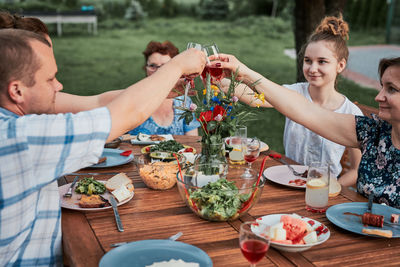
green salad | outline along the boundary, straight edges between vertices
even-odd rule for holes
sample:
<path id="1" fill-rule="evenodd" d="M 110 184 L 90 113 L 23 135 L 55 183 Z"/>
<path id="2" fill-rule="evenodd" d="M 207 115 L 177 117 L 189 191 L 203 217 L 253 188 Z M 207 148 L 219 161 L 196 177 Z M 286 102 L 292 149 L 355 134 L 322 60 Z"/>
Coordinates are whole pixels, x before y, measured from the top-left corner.
<path id="1" fill-rule="evenodd" d="M 106 190 L 104 184 L 96 180 L 92 177 L 90 178 L 85 178 L 78 182 L 78 183 L 75 190 L 76 193 L 89 195 L 94 194 L 103 194 Z"/>
<path id="2" fill-rule="evenodd" d="M 150 151 L 151 152 L 159 151 L 172 152 L 177 152 L 182 149 L 184 148 L 184 146 L 178 142 L 174 140 L 170 140 L 166 141 L 163 141 L 158 144 L 151 146 Z"/>
<path id="3" fill-rule="evenodd" d="M 244 194 L 239 194 L 239 190 L 233 181 L 228 181 L 225 179 L 219 179 L 218 181 L 209 183 L 203 187 L 196 190 L 190 192 L 190 198 L 196 205 L 199 211 L 202 216 L 211 220 L 218 221 L 224 221 L 235 218 L 238 214 L 238 212 L 241 208 L 243 203 L 247 201 L 250 197 L 252 193 Z"/>

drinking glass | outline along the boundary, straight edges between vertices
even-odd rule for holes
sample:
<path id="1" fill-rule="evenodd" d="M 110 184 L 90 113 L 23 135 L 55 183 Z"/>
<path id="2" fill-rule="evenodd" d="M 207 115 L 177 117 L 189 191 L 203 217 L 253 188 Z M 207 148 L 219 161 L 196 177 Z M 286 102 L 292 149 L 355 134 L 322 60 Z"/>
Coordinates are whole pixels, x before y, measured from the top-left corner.
<path id="1" fill-rule="evenodd" d="M 246 138 L 242 140 L 242 149 L 244 157 L 244 160 L 248 163 L 248 167 L 241 177 L 246 178 L 251 178 L 254 176 L 250 173 L 251 165 L 258 157 L 260 153 L 260 143 L 259 139 L 255 138 Z"/>
<path id="2" fill-rule="evenodd" d="M 198 75 L 187 75 L 183 78 L 185 78 L 185 84 L 184 99 L 182 104 L 182 108 L 184 108 L 186 107 L 186 103 L 189 90 L 194 88 L 194 81 L 193 79 Z M 191 48 L 194 48 L 198 50 L 202 50 L 202 45 L 197 43 L 191 42 L 190 41 L 187 45 L 187 50 Z"/>
<path id="3" fill-rule="evenodd" d="M 305 201 L 306 205 L 306 209 L 312 212 L 324 213 L 328 206 L 329 193 L 330 171 L 330 164 L 318 162 L 314 162 L 310 164 L 308 171 L 308 175 L 306 185 Z"/>
<path id="4" fill-rule="evenodd" d="M 230 137 L 229 140 L 229 145 L 230 145 L 232 149 L 229 153 L 229 160 L 231 164 L 243 164 L 244 162 L 244 157 L 242 147 L 242 139 L 246 139 L 247 137 L 247 127 L 243 125 L 237 125 L 236 128 L 234 136 Z"/>
<path id="5" fill-rule="evenodd" d="M 246 259 L 250 262 L 250 267 L 255 267 L 258 262 L 264 257 L 267 252 L 269 248 L 270 240 L 267 234 L 264 234 L 269 232 L 269 227 L 260 223 L 256 221 L 248 221 L 250 222 L 245 222 L 241 224 L 240 228 L 239 237 L 239 242 L 242 253 Z M 261 234 L 257 234 L 252 231 L 252 227 L 254 230 L 254 227 L 261 228 L 263 230 Z"/>
<path id="6" fill-rule="evenodd" d="M 211 77 L 211 83 L 214 83 L 221 80 L 223 77 L 223 69 L 220 61 L 218 48 L 216 44 L 211 44 L 213 45 L 207 45 L 203 46 L 203 51 L 205 52 L 207 59 L 207 63 L 201 75 L 201 77 L 203 81 L 203 83 L 205 83 L 207 78 L 207 72 Z M 208 57 L 213 56 L 211 59 Z"/>

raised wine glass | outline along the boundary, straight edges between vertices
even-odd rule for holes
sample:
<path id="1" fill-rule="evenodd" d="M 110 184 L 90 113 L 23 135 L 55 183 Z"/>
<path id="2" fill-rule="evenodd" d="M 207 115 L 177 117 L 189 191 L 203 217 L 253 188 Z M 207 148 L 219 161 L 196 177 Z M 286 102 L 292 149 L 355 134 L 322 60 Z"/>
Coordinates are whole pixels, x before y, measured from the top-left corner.
<path id="1" fill-rule="evenodd" d="M 181 108 L 183 108 L 183 110 L 186 106 L 186 103 L 189 90 L 193 88 L 194 88 L 194 80 L 193 80 L 197 75 L 188 75 L 184 76 L 185 80 L 185 84 L 184 99 Z M 189 42 L 186 49 L 194 48 L 198 50 L 202 50 L 202 45 L 197 43 L 191 42 Z"/>
<path id="2" fill-rule="evenodd" d="M 207 59 L 207 63 L 201 75 L 201 77 L 203 81 L 204 84 L 207 78 L 207 72 L 211 77 L 211 83 L 214 83 L 221 80 L 223 77 L 223 69 L 220 61 L 219 52 L 218 48 L 216 44 L 211 44 L 213 45 L 207 45 L 203 46 L 203 50 L 206 54 Z"/>
<path id="3" fill-rule="evenodd" d="M 250 222 L 245 222 L 241 224 L 240 228 L 239 237 L 239 242 L 242 253 L 246 259 L 250 262 L 250 267 L 255 267 L 258 262 L 265 256 L 269 248 L 270 240 L 267 234 L 264 234 L 269 231 L 269 227 L 260 223 L 256 221 L 248 221 Z M 257 233 L 253 232 L 254 228 L 262 230 L 262 233 Z"/>
<path id="4" fill-rule="evenodd" d="M 241 177 L 246 178 L 252 178 L 253 176 L 250 171 L 251 167 L 251 165 L 258 157 L 260 153 L 260 140 L 254 137 L 252 138 L 246 138 L 242 139 L 242 149 L 244 157 L 244 160 L 248 163 L 248 167 Z"/>

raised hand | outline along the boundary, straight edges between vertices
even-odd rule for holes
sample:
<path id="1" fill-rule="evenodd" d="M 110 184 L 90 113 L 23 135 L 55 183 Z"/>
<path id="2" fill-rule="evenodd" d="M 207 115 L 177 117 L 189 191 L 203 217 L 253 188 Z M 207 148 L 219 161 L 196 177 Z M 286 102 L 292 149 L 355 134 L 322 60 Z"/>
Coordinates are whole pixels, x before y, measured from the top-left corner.
<path id="1" fill-rule="evenodd" d="M 249 76 L 254 75 L 255 72 L 239 61 L 235 56 L 228 54 L 221 54 L 223 53 L 219 54 L 219 58 L 221 62 L 222 66 L 223 69 L 224 67 L 225 75 L 230 78 L 231 73 L 234 72 L 238 71 L 237 79 L 245 82 L 247 81 Z"/>
<path id="2" fill-rule="evenodd" d="M 180 67 L 182 71 L 182 75 L 185 76 L 197 76 L 201 73 L 204 68 L 206 61 L 205 53 L 202 51 L 194 48 L 190 48 L 190 49 L 184 51 L 173 58 L 170 60 L 176 62 Z"/>

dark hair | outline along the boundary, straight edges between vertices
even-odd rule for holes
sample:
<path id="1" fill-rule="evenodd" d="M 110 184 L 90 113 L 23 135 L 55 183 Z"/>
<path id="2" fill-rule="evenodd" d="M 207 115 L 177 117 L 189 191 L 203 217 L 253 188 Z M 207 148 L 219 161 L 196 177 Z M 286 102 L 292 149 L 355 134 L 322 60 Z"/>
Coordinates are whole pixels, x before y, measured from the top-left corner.
<path id="1" fill-rule="evenodd" d="M 381 80 L 383 75 L 387 68 L 388 68 L 391 66 L 399 66 L 400 68 L 400 57 L 397 57 L 393 58 L 384 58 L 380 60 L 379 66 L 378 68 L 380 79 Z"/>
<path id="2" fill-rule="evenodd" d="M 159 53 L 163 55 L 168 55 L 172 58 L 176 56 L 179 52 L 178 48 L 171 42 L 167 40 L 162 43 L 160 42 L 152 41 L 147 44 L 145 51 L 143 51 L 143 55 L 145 56 L 145 66 L 147 63 L 147 61 L 150 56 L 154 53 Z"/>
<path id="3" fill-rule="evenodd" d="M 304 58 L 306 47 L 311 43 L 321 41 L 331 42 L 334 46 L 334 52 L 336 55 L 338 61 L 344 59 L 348 62 L 349 52 L 347 43 L 349 31 L 349 27 L 347 23 L 343 19 L 342 14 L 339 14 L 338 17 L 332 16 L 328 16 L 323 19 L 312 34 L 309 37 L 306 43 L 302 47 L 300 54 L 301 58 Z M 337 78 L 335 81 L 335 87 L 337 82 Z"/>
<path id="4" fill-rule="evenodd" d="M 35 40 L 43 43 L 50 47 L 51 47 L 49 43 L 44 36 L 28 31 L 16 29 L 0 29 L 0 36 L 0 92 L 4 93 L 10 82 L 14 80 L 21 80 L 25 85 L 31 87 L 36 83 L 34 78 L 35 74 L 40 67 L 40 61 L 33 50 L 31 46 L 30 42 Z"/>
<path id="5" fill-rule="evenodd" d="M 16 14 L 12 15 L 8 12 L 0 11 L 0 28 L 9 28 L 25 30 L 34 32 L 40 34 L 45 35 L 49 35 L 48 29 L 47 27 L 40 19 L 32 17 L 23 17 Z"/>

